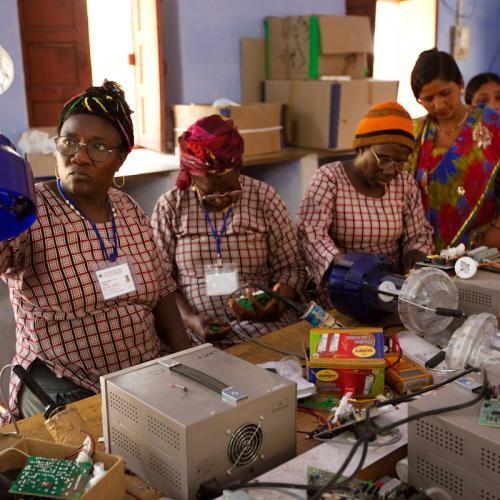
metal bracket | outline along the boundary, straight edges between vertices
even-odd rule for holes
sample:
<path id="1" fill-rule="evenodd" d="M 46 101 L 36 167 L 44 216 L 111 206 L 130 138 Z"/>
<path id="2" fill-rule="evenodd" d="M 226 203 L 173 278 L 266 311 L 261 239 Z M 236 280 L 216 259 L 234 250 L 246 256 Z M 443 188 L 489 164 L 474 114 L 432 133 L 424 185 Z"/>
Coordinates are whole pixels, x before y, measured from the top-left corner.
<path id="1" fill-rule="evenodd" d="M 236 404 L 245 399 L 248 398 L 248 395 L 232 387 L 226 387 L 221 391 L 222 399 L 227 402 L 232 404 Z"/>
<path id="2" fill-rule="evenodd" d="M 159 364 L 161 364 L 169 368 L 172 368 L 181 364 L 179 361 L 177 361 L 170 359 L 165 360 L 159 361 Z"/>

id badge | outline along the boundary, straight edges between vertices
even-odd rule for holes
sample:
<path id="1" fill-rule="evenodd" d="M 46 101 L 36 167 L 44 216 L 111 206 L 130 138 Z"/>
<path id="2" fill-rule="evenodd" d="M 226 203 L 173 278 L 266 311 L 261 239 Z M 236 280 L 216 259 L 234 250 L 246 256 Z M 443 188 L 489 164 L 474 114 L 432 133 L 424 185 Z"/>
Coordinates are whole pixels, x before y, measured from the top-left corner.
<path id="1" fill-rule="evenodd" d="M 239 287 L 238 271 L 237 266 L 232 263 L 228 263 L 224 264 L 205 264 L 204 269 L 206 292 L 207 296 L 214 296 L 229 295 L 236 291 Z"/>
<path id="2" fill-rule="evenodd" d="M 104 299 L 107 300 L 132 292 L 136 291 L 136 285 L 132 270 L 132 267 L 126 258 L 120 258 L 113 262 L 100 263 L 95 272 L 97 280 L 100 286 Z"/>

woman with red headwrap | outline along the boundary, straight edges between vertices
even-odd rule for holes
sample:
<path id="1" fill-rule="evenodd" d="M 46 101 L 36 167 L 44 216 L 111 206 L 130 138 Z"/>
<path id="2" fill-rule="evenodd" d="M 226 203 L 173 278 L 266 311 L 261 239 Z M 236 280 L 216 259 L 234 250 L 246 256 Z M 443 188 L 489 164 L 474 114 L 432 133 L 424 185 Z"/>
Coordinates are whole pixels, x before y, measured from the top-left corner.
<path id="1" fill-rule="evenodd" d="M 168 267 L 173 266 L 177 287 L 177 302 L 185 324 L 195 343 L 208 340 L 224 347 L 239 342 L 238 332 L 257 337 L 298 320 L 296 316 L 273 299 L 260 308 L 250 294 L 252 309 L 244 309 L 230 297 L 242 285 L 272 287 L 284 296 L 293 299 L 304 284 L 305 274 L 299 255 L 296 233 L 285 205 L 273 188 L 260 181 L 240 175 L 243 151 L 243 140 L 232 121 L 213 115 L 201 119 L 191 126 L 179 139 L 181 154 L 180 172 L 175 188 L 164 194 L 157 203 L 152 218 L 153 228 L 158 244 L 164 247 L 168 260 Z M 226 322 L 226 304 L 241 321 Z"/>

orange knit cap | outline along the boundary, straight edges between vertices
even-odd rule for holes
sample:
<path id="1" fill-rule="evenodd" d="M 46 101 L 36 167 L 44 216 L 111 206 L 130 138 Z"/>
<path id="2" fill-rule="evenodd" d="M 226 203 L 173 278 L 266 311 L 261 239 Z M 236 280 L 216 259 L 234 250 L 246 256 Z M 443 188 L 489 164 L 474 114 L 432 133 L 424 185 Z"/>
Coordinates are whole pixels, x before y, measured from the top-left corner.
<path id="1" fill-rule="evenodd" d="M 378 144 L 400 144 L 412 149 L 415 147 L 415 140 L 413 134 L 413 123 L 411 117 L 404 107 L 393 101 L 386 101 L 372 107 L 364 118 L 358 124 L 352 146 L 356 149 Z"/>

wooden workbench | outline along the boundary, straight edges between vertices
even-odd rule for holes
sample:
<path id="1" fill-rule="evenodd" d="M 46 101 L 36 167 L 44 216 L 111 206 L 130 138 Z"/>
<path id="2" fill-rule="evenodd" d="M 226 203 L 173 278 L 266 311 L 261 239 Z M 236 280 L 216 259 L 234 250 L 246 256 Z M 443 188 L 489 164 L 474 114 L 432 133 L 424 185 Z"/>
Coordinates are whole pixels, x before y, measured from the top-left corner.
<path id="1" fill-rule="evenodd" d="M 257 339 L 267 345 L 292 353 L 303 353 L 309 341 L 310 326 L 305 320 L 294 324 Z M 96 395 L 68 405 L 77 409 L 85 423 L 86 429 L 97 440 L 103 435 L 101 405 L 101 395 Z M 266 348 L 254 342 L 249 341 L 227 349 L 228 352 L 240 358 L 253 363 L 261 363 L 269 361 L 277 361 L 286 355 Z M 22 435 L 49 441 L 54 441 L 45 426 L 42 414 L 18 421 L 18 425 Z M 147 486 L 145 482 L 135 475 L 127 474 L 126 478 L 127 498 L 139 498 L 145 500 L 152 500 L 162 497 L 159 493 Z M 298 411 L 296 428 L 310 430 L 314 429 L 317 423 L 315 417 Z M 297 451 L 299 455 L 319 444 L 311 439 L 305 439 L 304 434 L 297 433 Z M 0 450 L 7 448 L 19 438 L 15 437 L 0 437 Z M 357 326 L 355 321 L 342 315 L 335 313 L 339 321 L 347 326 Z M 12 424 L 2 429 L 3 432 L 13 431 L 14 428 Z M 362 476 L 369 477 L 373 472 L 371 467 Z M 401 452 L 389 462 L 393 462 L 402 457 Z M 102 442 L 99 449 L 104 450 Z M 379 477 L 379 474 L 371 477 Z"/>

